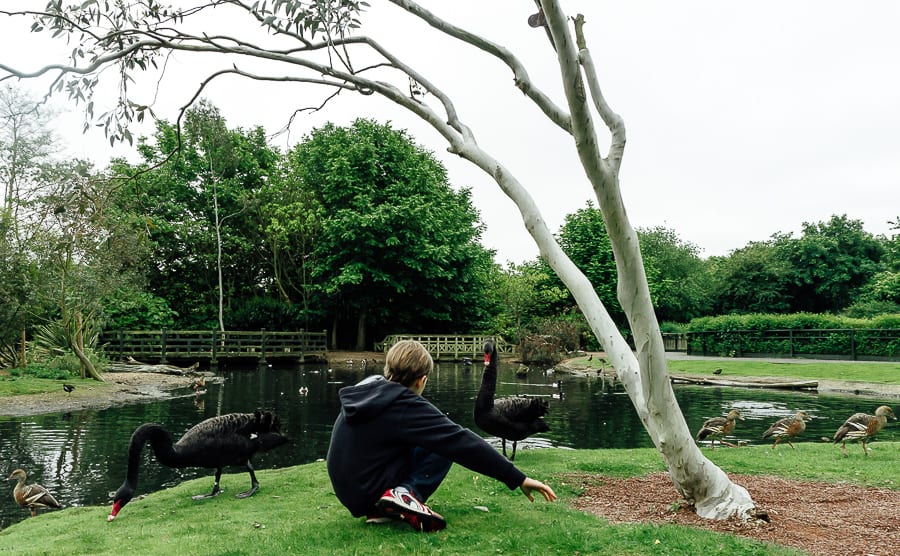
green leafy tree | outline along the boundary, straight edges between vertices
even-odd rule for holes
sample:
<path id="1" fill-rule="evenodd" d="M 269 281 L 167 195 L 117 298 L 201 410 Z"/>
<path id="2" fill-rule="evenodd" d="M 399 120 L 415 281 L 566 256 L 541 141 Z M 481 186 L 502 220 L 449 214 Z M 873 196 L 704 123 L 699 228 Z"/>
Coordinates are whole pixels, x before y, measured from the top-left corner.
<path id="1" fill-rule="evenodd" d="M 297 157 L 281 157 L 280 170 L 273 173 L 261 197 L 260 217 L 269 256 L 268 273 L 272 280 L 274 292 L 282 302 L 295 303 L 300 307 L 299 321 L 304 329 L 311 329 L 314 323 L 317 327 L 324 317 L 323 304 L 318 302 L 316 296 L 318 290 L 312 280 L 312 273 L 317 264 L 316 245 L 327 214 L 311 190 L 304 188 L 298 178 Z"/>
<path id="2" fill-rule="evenodd" d="M 849 306 L 862 286 L 882 269 L 881 260 L 884 250 L 880 242 L 870 233 L 864 230 L 862 221 L 850 219 L 845 215 L 834 215 L 828 222 L 804 223 L 801 238 L 780 237 L 775 243 L 792 268 L 791 282 L 792 312 L 837 312 Z"/>
<path id="3" fill-rule="evenodd" d="M 705 263 L 699 256 L 699 248 L 695 245 L 680 239 L 674 230 L 661 227 L 637 230 L 646 267 L 651 267 L 655 270 L 647 273 L 654 275 L 654 280 L 651 284 L 651 291 L 656 291 L 654 307 L 659 320 L 685 323 L 696 317 L 707 315 L 711 309 L 711 297 L 709 279 Z"/>
<path id="4" fill-rule="evenodd" d="M 454 191 L 447 182 L 446 170 L 432 154 L 417 146 L 405 132 L 362 118 L 346 128 L 329 124 L 314 131 L 289 154 L 295 173 L 303 188 L 311 192 L 324 216 L 311 254 L 315 264 L 310 278 L 328 299 L 327 311 L 332 317 L 333 343 L 341 320 L 350 317 L 356 324 L 356 349 L 365 349 L 367 327 L 440 331 L 466 330 L 485 319 L 480 299 L 492 257 L 479 243 L 483 227 L 473 206 L 469 189 Z"/>
<path id="5" fill-rule="evenodd" d="M 193 328 L 221 327 L 225 310 L 234 302 L 257 295 L 264 286 L 267 275 L 264 256 L 259 255 L 260 246 L 266 246 L 255 199 L 278 162 L 278 153 L 269 147 L 262 128 L 229 130 L 216 108 L 207 103 L 201 103 L 186 114 L 184 129 L 160 120 L 152 140 L 140 139 L 138 149 L 145 161 L 134 166 L 119 160 L 112 167 L 123 183 L 117 198 L 123 210 L 139 217 L 152 247 L 151 263 L 146 268 L 149 291 L 166 300 L 177 315 L 177 325 Z"/>
<path id="6" fill-rule="evenodd" d="M 781 259 L 771 242 L 753 242 L 744 247 L 736 250 L 725 257 L 712 257 L 708 262 L 713 291 L 714 309 L 717 314 L 740 313 L 781 313 L 791 311 L 791 299 L 787 293 L 789 285 L 792 268 L 788 261 Z"/>
<path id="7" fill-rule="evenodd" d="M 570 259 L 584 274 L 590 281 L 597 295 L 615 321 L 621 326 L 626 325 L 624 313 L 619 303 L 617 292 L 618 284 L 618 272 L 612 247 L 609 239 L 601 210 L 595 207 L 592 201 L 588 201 L 586 207 L 567 215 L 557 235 L 559 245 Z M 659 294 L 656 286 L 658 271 L 652 264 L 646 264 L 645 267 L 652 297 L 655 301 Z M 572 308 L 575 304 L 570 295 L 567 305 Z M 559 279 L 554 278 L 561 289 L 563 285 Z M 560 312 L 566 312 L 566 307 L 559 306 Z"/>
<path id="8" fill-rule="evenodd" d="M 537 260 L 518 264 L 510 263 L 503 269 L 497 266 L 492 276 L 490 297 L 496 301 L 496 315 L 491 319 L 489 329 L 498 332 L 508 340 L 516 343 L 520 342 L 527 330 L 534 330 L 538 319 L 547 318 L 554 315 L 554 308 L 572 300 L 568 291 L 558 283 L 551 269 L 541 262 Z"/>

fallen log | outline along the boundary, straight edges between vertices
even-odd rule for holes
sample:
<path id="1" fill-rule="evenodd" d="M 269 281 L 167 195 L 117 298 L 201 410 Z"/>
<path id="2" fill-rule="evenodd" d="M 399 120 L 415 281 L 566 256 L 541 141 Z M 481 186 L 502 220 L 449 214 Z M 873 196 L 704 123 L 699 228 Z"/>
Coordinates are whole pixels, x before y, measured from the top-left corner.
<path id="1" fill-rule="evenodd" d="M 733 387 L 754 388 L 793 389 L 810 389 L 814 390 L 818 389 L 818 381 L 784 381 L 777 379 L 762 377 L 758 378 L 744 377 L 738 380 L 679 375 L 670 375 L 671 382 L 674 384 L 687 384 L 717 386 Z"/>
<path id="2" fill-rule="evenodd" d="M 138 372 L 155 373 L 175 375 L 191 375 L 195 373 L 199 367 L 199 361 L 188 367 L 180 367 L 172 365 L 162 364 L 149 364 L 138 361 L 129 356 L 124 361 L 117 363 L 110 363 L 107 367 L 107 371 L 112 372 Z"/>

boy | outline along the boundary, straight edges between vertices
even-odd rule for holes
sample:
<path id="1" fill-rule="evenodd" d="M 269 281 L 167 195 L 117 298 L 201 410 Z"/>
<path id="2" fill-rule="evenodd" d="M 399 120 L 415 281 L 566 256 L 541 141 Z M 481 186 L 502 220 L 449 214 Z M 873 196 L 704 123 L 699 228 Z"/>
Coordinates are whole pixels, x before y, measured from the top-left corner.
<path id="1" fill-rule="evenodd" d="M 340 389 L 341 412 L 335 423 L 327 456 L 327 469 L 336 495 L 354 517 L 367 516 L 367 523 L 379 523 L 392 519 L 402 520 L 419 531 L 437 531 L 446 527 L 445 519 L 424 504 L 446 476 L 453 462 L 503 482 L 510 489 L 520 488 L 532 502 L 537 491 L 549 502 L 557 498 L 550 486 L 528 477 L 478 435 L 453 422 L 421 395 L 434 364 L 432 358 L 421 343 L 405 339 L 391 347 L 386 356 L 384 376 L 369 376 L 357 384 Z"/>

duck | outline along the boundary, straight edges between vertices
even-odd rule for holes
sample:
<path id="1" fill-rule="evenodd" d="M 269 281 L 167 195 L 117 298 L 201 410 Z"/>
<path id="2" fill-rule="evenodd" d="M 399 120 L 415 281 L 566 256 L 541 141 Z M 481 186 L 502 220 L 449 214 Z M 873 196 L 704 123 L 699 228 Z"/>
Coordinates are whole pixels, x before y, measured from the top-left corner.
<path id="1" fill-rule="evenodd" d="M 865 455 L 868 456 L 867 442 L 871 440 L 885 425 L 888 419 L 898 420 L 889 406 L 884 405 L 877 408 L 874 415 L 863 413 L 856 413 L 849 417 L 836 432 L 833 438 L 834 443 L 842 442 L 841 449 L 844 456 L 848 455 L 846 451 L 846 442 L 860 440 Z"/>
<path id="2" fill-rule="evenodd" d="M 479 428 L 487 433 L 501 438 L 503 455 L 511 461 L 515 459 L 517 442 L 537 433 L 549 431 L 550 427 L 543 418 L 549 411 L 548 401 L 541 398 L 518 396 L 494 399 L 496 389 L 498 356 L 495 343 L 489 340 L 484 345 L 484 360 L 485 366 L 481 385 L 476 400 L 474 412 L 474 421 Z M 506 446 L 507 440 L 512 440 L 512 456 L 507 456 Z"/>
<path id="3" fill-rule="evenodd" d="M 516 377 L 521 378 L 525 378 L 527 377 L 530 370 L 530 368 L 524 364 L 520 364 L 515 373 Z"/>
<path id="4" fill-rule="evenodd" d="M 789 444 L 793 449 L 794 447 L 790 439 L 804 433 L 806 426 L 806 421 L 811 418 L 806 412 L 801 410 L 793 416 L 783 418 L 777 421 L 772 425 L 763 433 L 762 438 L 776 437 L 771 449 L 776 449 L 777 444 L 783 440 Z"/>
<path id="5" fill-rule="evenodd" d="M 64 391 L 69 394 L 75 389 L 75 386 L 71 384 L 64 383 L 62 386 Z"/>
<path id="6" fill-rule="evenodd" d="M 169 433 L 156 423 L 144 423 L 133 432 L 129 445 L 126 478 L 115 494 L 112 509 L 107 520 L 113 521 L 125 505 L 129 503 L 135 494 L 142 451 L 145 443 L 149 442 L 159 463 L 170 468 L 199 467 L 215 469 L 215 480 L 213 488 L 209 494 L 192 496 L 195 501 L 217 496 L 221 492 L 219 485 L 223 467 L 244 465 L 250 476 L 252 488 L 235 496 L 239 498 L 248 498 L 258 491 L 259 485 L 250 459 L 258 452 L 265 452 L 287 443 L 289 438 L 281 433 L 279 417 L 270 412 L 255 411 L 254 413 L 231 413 L 210 418 L 202 421 L 190 429 L 174 444 Z"/>
<path id="7" fill-rule="evenodd" d="M 13 497 L 16 503 L 22 507 L 30 510 L 32 517 L 35 517 L 38 509 L 55 508 L 61 508 L 60 504 L 50 492 L 44 487 L 39 484 L 26 485 L 27 473 L 22 469 L 15 469 L 10 475 L 7 480 L 16 480 L 17 483 L 13 491 Z"/>
<path id="8" fill-rule="evenodd" d="M 198 396 L 206 385 L 205 377 L 201 376 L 202 377 L 194 378 L 191 382 L 190 388 L 195 392 Z"/>
<path id="9" fill-rule="evenodd" d="M 299 394 L 303 396 L 309 395 L 308 394 L 309 391 L 307 386 L 301 386 L 299 389 Z"/>
<path id="10" fill-rule="evenodd" d="M 713 417 L 704 422 L 697 435 L 697 440 L 701 441 L 708 437 L 710 438 L 712 448 L 714 449 L 716 439 L 725 444 L 732 447 L 737 447 L 733 444 L 725 441 L 724 437 L 730 433 L 734 428 L 737 419 L 744 420 L 738 409 L 733 409 L 725 416 Z"/>

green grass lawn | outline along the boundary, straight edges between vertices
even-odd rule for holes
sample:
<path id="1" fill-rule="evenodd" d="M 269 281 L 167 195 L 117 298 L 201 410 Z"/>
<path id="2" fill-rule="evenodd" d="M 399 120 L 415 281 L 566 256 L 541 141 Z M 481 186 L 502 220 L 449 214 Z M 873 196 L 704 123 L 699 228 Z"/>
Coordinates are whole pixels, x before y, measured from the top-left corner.
<path id="1" fill-rule="evenodd" d="M 293 554 L 432 554 L 455 555 L 488 554 L 607 554 L 764 555 L 799 554 L 794 550 L 693 528 L 670 525 L 612 525 L 592 515 L 573 510 L 569 503 L 578 493 L 579 486 L 566 478 L 568 474 L 585 472 L 621 476 L 637 476 L 665 469 L 654 449 L 612 450 L 577 450 L 549 449 L 524 452 L 516 462 L 525 472 L 552 485 L 561 499 L 554 503 L 530 502 L 518 491 L 510 491 L 498 482 L 456 466 L 429 503 L 449 521 L 446 531 L 421 535 L 402 523 L 366 526 L 363 518 L 353 519 L 334 497 L 323 462 L 282 469 L 258 471 L 262 488 L 252 499 L 238 500 L 232 495 L 246 487 L 246 473 L 223 475 L 224 495 L 212 500 L 192 501 L 190 495 L 209 491 L 212 477 L 193 480 L 130 502 L 112 523 L 105 522 L 110 506 L 76 507 L 42 514 L 0 531 L 0 553 L 61 555 L 65 554 L 218 555 Z M 729 473 L 764 473 L 796 478 L 838 481 L 896 489 L 900 470 L 900 443 L 876 442 L 874 454 L 864 459 L 860 453 L 844 459 L 834 445 L 804 444 L 800 450 L 774 450 L 761 446 L 730 450 L 703 451 Z"/>
<path id="2" fill-rule="evenodd" d="M 711 375 L 715 369 L 723 369 L 722 378 L 741 376 L 757 377 L 762 376 L 816 380 L 855 381 L 871 383 L 900 384 L 900 362 L 894 363 L 853 362 L 849 361 L 801 362 L 779 363 L 735 359 L 733 360 L 668 360 L 669 372 L 705 375 Z"/>
<path id="3" fill-rule="evenodd" d="M 108 384 L 91 379 L 71 378 L 63 380 L 57 379 L 38 378 L 28 375 L 18 376 L 0 375 L 0 397 L 7 396 L 34 394 L 53 392 L 63 392 L 62 387 L 63 383 L 76 385 L 76 389 L 84 387 L 96 388 L 101 390 L 105 388 L 112 388 Z"/>

